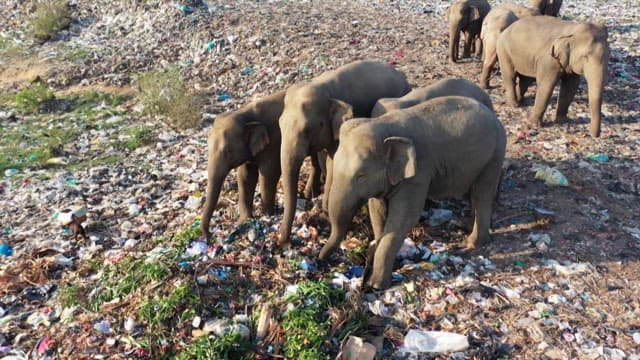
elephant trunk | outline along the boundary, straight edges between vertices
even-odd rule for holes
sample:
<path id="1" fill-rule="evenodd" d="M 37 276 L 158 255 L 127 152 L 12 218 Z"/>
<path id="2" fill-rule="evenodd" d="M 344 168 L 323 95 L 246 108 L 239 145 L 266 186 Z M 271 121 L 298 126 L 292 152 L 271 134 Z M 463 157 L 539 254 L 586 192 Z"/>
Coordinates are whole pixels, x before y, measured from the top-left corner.
<path id="1" fill-rule="evenodd" d="M 305 156 L 302 146 L 290 146 L 283 142 L 281 150 L 282 175 L 284 196 L 284 211 L 282 221 L 280 227 L 280 237 L 279 244 L 288 244 L 297 204 L 297 199 L 298 179 L 301 166 Z"/>
<path id="2" fill-rule="evenodd" d="M 336 184 L 341 184 L 343 183 L 339 180 L 333 183 L 329 200 L 329 207 L 328 212 L 331 225 L 331 232 L 328 240 L 320 252 L 319 257 L 322 260 L 326 260 L 331 253 L 345 237 L 357 207 L 357 202 L 352 192 L 346 190 L 350 187 L 341 186 L 337 187 Z"/>
<path id="3" fill-rule="evenodd" d="M 210 220 L 214 209 L 217 205 L 221 188 L 225 178 L 229 171 L 228 167 L 221 165 L 217 159 L 210 156 L 208 166 L 208 178 L 205 204 L 203 210 L 201 222 L 201 229 L 207 241 L 209 241 L 211 236 L 209 229 Z"/>
<path id="4" fill-rule="evenodd" d="M 458 22 L 455 22 L 450 25 L 449 34 L 449 42 L 450 58 L 451 62 L 456 62 L 458 58 L 458 51 L 460 35 L 460 31 L 459 27 Z"/>
<path id="5" fill-rule="evenodd" d="M 587 81 L 588 89 L 588 97 L 590 113 L 591 117 L 590 132 L 593 137 L 600 137 L 601 115 L 602 95 L 606 78 L 607 67 L 606 66 L 607 62 L 605 60 L 604 65 L 600 65 L 600 68 L 592 69 L 585 68 L 585 77 Z"/>

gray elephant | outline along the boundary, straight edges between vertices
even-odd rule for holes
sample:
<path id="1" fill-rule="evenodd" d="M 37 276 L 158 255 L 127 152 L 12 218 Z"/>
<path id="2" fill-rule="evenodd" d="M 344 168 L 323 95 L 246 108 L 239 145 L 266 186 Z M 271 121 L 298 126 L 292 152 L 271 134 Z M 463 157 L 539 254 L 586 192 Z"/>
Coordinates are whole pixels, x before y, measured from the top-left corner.
<path id="1" fill-rule="evenodd" d="M 460 78 L 446 78 L 438 81 L 426 87 L 414 89 L 403 97 L 399 98 L 384 98 L 377 101 L 371 113 L 371 117 L 377 117 L 394 110 L 407 108 L 433 98 L 445 96 L 464 96 L 472 98 L 480 102 L 493 111 L 492 101 L 488 94 L 474 83 L 468 80 Z"/>
<path id="2" fill-rule="evenodd" d="M 562 4 L 562 0 L 532 0 L 532 7 L 539 10 L 542 15 L 547 15 L 557 17 Z"/>
<path id="3" fill-rule="evenodd" d="M 280 160 L 280 151 L 281 137 L 278 122 L 284 106 L 285 90 L 253 102 L 236 111 L 219 115 L 215 120 L 208 137 L 208 179 L 205 204 L 203 210 L 201 228 L 207 240 L 210 240 L 209 224 L 214 209 L 217 203 L 224 180 L 232 168 L 237 168 L 240 222 L 244 222 L 252 216 L 253 200 L 255 189 L 260 175 L 260 189 L 264 213 L 272 215 L 274 211 L 276 188 L 281 173 Z M 312 157 L 314 168 L 306 187 L 311 191 L 319 192 L 320 184 L 320 165 L 317 157 Z"/>
<path id="4" fill-rule="evenodd" d="M 491 71 L 497 61 L 496 46 L 497 39 L 501 32 L 518 19 L 533 16 L 540 15 L 540 12 L 536 9 L 529 8 L 518 4 L 501 4 L 491 9 L 483 21 L 480 37 L 483 44 L 483 62 L 481 78 L 481 83 L 484 88 L 489 89 L 489 79 Z"/>
<path id="5" fill-rule="evenodd" d="M 450 61 L 455 63 L 458 59 L 459 49 L 460 32 L 464 33 L 464 39 L 463 58 L 470 57 L 470 54 L 473 50 L 478 57 L 481 54 L 482 44 L 479 38 L 483 19 L 490 10 L 490 4 L 485 0 L 459 0 L 448 8 L 446 13 L 449 24 L 449 39 Z"/>
<path id="6" fill-rule="evenodd" d="M 369 209 L 375 240 L 369 251 L 373 256 L 373 265 L 368 284 L 380 290 L 389 286 L 395 257 L 409 231 L 418 221 L 426 198 L 460 197 L 469 192 L 472 207 L 473 229 L 463 244 L 469 249 L 489 240 L 489 231 L 493 200 L 497 191 L 506 145 L 506 132 L 493 111 L 472 98 L 453 96 L 432 99 L 410 108 L 391 112 L 377 118 L 352 120 L 344 124 L 340 131 L 340 143 L 334 158 L 334 180 L 329 202 L 329 214 L 332 234 L 318 256 L 323 261 L 345 236 L 355 212 L 364 201 L 369 200 Z"/>
<path id="7" fill-rule="evenodd" d="M 280 245 L 288 244 L 296 206 L 297 186 L 300 167 L 303 159 L 309 154 L 324 150 L 328 151 L 327 162 L 327 172 L 322 206 L 326 209 L 331 188 L 332 170 L 331 162 L 338 143 L 338 132 L 341 124 L 354 116 L 369 117 L 376 100 L 385 97 L 400 97 L 411 89 L 404 75 L 386 63 L 375 61 L 357 61 L 327 72 L 307 83 L 293 86 L 287 90 L 284 109 L 280 119 L 280 126 L 282 135 L 281 162 L 283 175 L 284 203 L 284 214 L 280 229 Z"/>
<path id="8" fill-rule="evenodd" d="M 518 106 L 528 87 L 535 78 L 537 85 L 537 91 L 533 108 L 529 115 L 529 125 L 536 127 L 541 125 L 543 116 L 558 78 L 561 80 L 560 91 L 557 102 L 556 121 L 565 121 L 569 106 L 574 97 L 580 81 L 580 76 L 584 76 L 588 85 L 588 96 L 591 119 L 590 133 L 597 138 L 600 134 L 602 94 L 606 80 L 609 56 L 608 32 L 605 26 L 584 22 L 570 22 L 547 16 L 535 16 L 519 20 L 510 26 L 499 36 L 497 44 L 497 53 L 508 104 L 514 107 Z M 516 90 L 516 77 L 519 82 Z"/>

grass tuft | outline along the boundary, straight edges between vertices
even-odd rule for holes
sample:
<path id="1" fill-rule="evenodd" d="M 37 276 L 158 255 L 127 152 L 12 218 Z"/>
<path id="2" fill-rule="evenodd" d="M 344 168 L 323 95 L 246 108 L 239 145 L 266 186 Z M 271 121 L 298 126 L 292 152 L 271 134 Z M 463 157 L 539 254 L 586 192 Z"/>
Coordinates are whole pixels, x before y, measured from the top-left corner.
<path id="1" fill-rule="evenodd" d="M 199 123 L 201 116 L 200 107 L 196 96 L 187 89 L 186 85 L 177 68 L 173 68 L 166 71 L 159 70 L 147 72 L 139 76 L 137 80 L 140 95 L 140 99 L 144 106 L 147 113 L 153 115 L 160 115 L 165 116 L 170 126 L 179 129 L 195 128 Z"/>
<path id="2" fill-rule="evenodd" d="M 153 328 L 159 328 L 163 326 L 183 312 L 187 314 L 180 318 L 185 318 L 193 314 L 193 310 L 198 306 L 199 300 L 198 292 L 194 290 L 195 284 L 191 281 L 184 281 L 177 286 L 168 296 L 157 296 L 147 299 L 141 306 L 139 312 L 140 318 Z"/>
<path id="3" fill-rule="evenodd" d="M 174 358 L 177 360 L 196 360 L 219 359 L 229 359 L 248 360 L 254 358 L 250 353 L 253 346 L 251 342 L 242 339 L 241 334 L 235 333 L 233 334 L 226 334 L 221 337 L 214 337 L 202 336 L 183 350 L 179 355 Z"/>
<path id="4" fill-rule="evenodd" d="M 27 113 L 35 113 L 39 111 L 42 103 L 49 100 L 53 100 L 55 97 L 53 90 L 48 87 L 44 82 L 38 82 L 18 92 L 15 96 L 14 102 L 17 109 Z"/>
<path id="5" fill-rule="evenodd" d="M 68 27 L 72 20 L 71 9 L 69 8 L 67 0 L 44 0 L 38 3 L 36 10 L 30 18 L 29 23 L 30 36 L 37 42 L 42 43 L 53 38 L 60 31 Z"/>

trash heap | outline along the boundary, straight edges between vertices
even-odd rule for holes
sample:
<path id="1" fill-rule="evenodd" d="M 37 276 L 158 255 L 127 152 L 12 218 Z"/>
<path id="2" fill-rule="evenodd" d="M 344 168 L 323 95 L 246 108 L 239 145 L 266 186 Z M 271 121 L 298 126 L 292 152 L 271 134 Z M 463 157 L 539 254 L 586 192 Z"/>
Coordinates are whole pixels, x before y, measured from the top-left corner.
<path id="1" fill-rule="evenodd" d="M 275 246 L 280 218 L 261 215 L 244 224 L 237 224 L 237 184 L 234 170 L 227 178 L 211 223 L 214 240 L 206 244 L 198 228 L 206 186 L 206 133 L 217 114 L 356 59 L 379 58 L 397 66 L 416 87 L 453 75 L 478 81 L 481 64 L 476 60 L 454 65 L 447 62 L 448 33 L 444 13 L 447 3 L 439 1 L 268 2 L 150 1 L 134 3 L 111 1 L 70 2 L 73 16 L 71 26 L 41 46 L 30 43 L 26 19 L 33 10 L 22 1 L 6 0 L 0 8 L 0 43 L 21 48 L 18 60 L 0 51 L 0 92 L 10 94 L 0 99 L 0 253 L 0 359 L 137 358 L 228 359 L 307 358 L 321 359 L 426 358 L 478 359 L 519 358 L 640 359 L 640 200 L 640 9 L 628 1 L 566 3 L 560 13 L 568 19 L 597 19 L 608 26 L 611 51 L 608 84 L 604 92 L 602 138 L 589 138 L 586 88 L 583 82 L 569 111 L 570 122 L 528 130 L 524 122 L 531 100 L 520 109 L 507 108 L 497 75 L 489 92 L 509 138 L 500 195 L 494 212 L 492 241 L 469 253 L 458 253 L 454 245 L 465 237 L 470 209 L 464 198 L 431 202 L 399 251 L 391 289 L 375 292 L 360 291 L 368 243 L 372 236 L 365 207 L 354 219 L 353 228 L 328 266 L 315 260 L 330 230 L 326 214 L 319 209 L 320 198 L 298 203 L 292 248 L 282 251 Z M 191 88 L 206 99 L 201 128 L 178 131 L 145 110 L 134 94 L 140 72 L 176 66 Z M 34 81 L 49 85 L 56 95 L 29 111 L 13 100 Z"/>

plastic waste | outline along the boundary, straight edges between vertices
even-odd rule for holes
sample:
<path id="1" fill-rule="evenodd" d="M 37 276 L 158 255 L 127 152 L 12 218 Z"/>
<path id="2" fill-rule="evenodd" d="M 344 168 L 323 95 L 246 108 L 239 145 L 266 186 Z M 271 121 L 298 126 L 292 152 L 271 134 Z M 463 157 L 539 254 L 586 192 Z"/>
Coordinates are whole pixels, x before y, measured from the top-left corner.
<path id="1" fill-rule="evenodd" d="M 536 180 L 542 180 L 546 182 L 544 183 L 548 185 L 559 186 L 568 186 L 568 181 L 566 178 L 558 169 L 549 167 L 544 167 L 536 170 L 535 177 Z"/>
<path id="2" fill-rule="evenodd" d="M 103 320 L 94 324 L 94 329 L 104 334 L 110 334 L 112 331 L 111 327 L 108 321 L 107 320 Z"/>
<path id="3" fill-rule="evenodd" d="M 586 157 L 590 160 L 601 163 L 605 163 L 609 161 L 610 160 L 609 156 L 603 153 L 600 153 L 596 154 L 590 154 Z"/>
<path id="4" fill-rule="evenodd" d="M 13 255 L 14 252 L 12 248 L 6 243 L 2 243 L 1 245 L 0 243 L 0 255 L 6 256 L 10 256 Z"/>
<path id="5" fill-rule="evenodd" d="M 189 197 L 185 203 L 185 208 L 193 210 L 195 210 L 199 208 L 203 198 L 202 196 L 189 196 Z"/>
<path id="6" fill-rule="evenodd" d="M 420 252 L 415 243 L 412 239 L 407 237 L 408 238 L 405 238 L 402 246 L 395 257 L 400 260 L 411 258 L 412 258 L 420 253 L 418 252 Z"/>
<path id="7" fill-rule="evenodd" d="M 50 349 L 55 343 L 54 339 L 49 336 L 47 336 L 40 340 L 40 341 L 37 346 L 37 352 L 41 354 L 44 353 Z"/>
<path id="8" fill-rule="evenodd" d="M 365 342 L 362 338 L 354 336 L 349 336 L 348 340 L 344 345 L 341 352 L 338 354 L 337 359 L 340 360 L 374 360 L 376 353 L 376 347 L 372 344 Z"/>
<path id="9" fill-rule="evenodd" d="M 399 351 L 414 354 L 425 352 L 434 353 L 443 353 L 463 351 L 467 349 L 469 345 L 467 337 L 456 333 L 436 331 L 425 331 L 410 329 L 404 339 L 404 344 Z"/>
<path id="10" fill-rule="evenodd" d="M 132 317 L 128 317 L 125 321 L 124 324 L 124 328 L 127 333 L 133 333 L 138 324 L 137 323 Z"/>
<path id="11" fill-rule="evenodd" d="M 227 101 L 232 99 L 232 97 L 231 95 L 227 93 L 224 93 L 217 96 L 217 98 L 218 101 Z"/>
<path id="12" fill-rule="evenodd" d="M 438 208 L 439 209 L 434 209 L 431 211 L 431 215 L 428 220 L 428 223 L 430 227 L 435 227 L 440 225 L 446 222 L 451 220 L 453 216 L 453 212 L 451 210 Z"/>
<path id="13" fill-rule="evenodd" d="M 11 168 L 4 171 L 5 178 L 6 177 L 11 177 L 19 173 L 19 170 L 14 168 Z"/>
<path id="14" fill-rule="evenodd" d="M 215 320 L 210 320 L 205 323 L 202 330 L 207 333 L 212 333 L 217 336 L 221 337 L 228 334 L 240 334 L 243 339 L 248 339 L 250 335 L 250 329 L 246 325 L 242 324 L 233 324 L 227 319 L 213 319 Z"/>
<path id="15" fill-rule="evenodd" d="M 203 255 L 207 253 L 208 246 L 206 242 L 202 241 L 192 241 L 190 245 L 186 250 L 187 257 L 188 256 L 198 256 Z"/>

